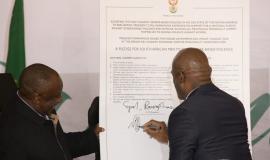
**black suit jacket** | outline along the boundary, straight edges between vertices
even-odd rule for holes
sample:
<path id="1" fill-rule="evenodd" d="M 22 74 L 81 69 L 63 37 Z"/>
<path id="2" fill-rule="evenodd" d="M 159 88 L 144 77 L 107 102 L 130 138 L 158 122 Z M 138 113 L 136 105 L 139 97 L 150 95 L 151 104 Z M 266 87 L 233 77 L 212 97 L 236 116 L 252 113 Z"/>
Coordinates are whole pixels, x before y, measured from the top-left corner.
<path id="1" fill-rule="evenodd" d="M 14 97 L 16 93 L 17 87 L 13 78 L 11 74 L 7 73 L 0 73 L 0 114 L 4 108 L 8 103 L 11 98 Z"/>
<path id="2" fill-rule="evenodd" d="M 88 121 L 89 127 L 95 128 L 96 126 L 99 122 L 99 97 L 97 97 L 99 96 L 95 97 L 91 104 L 91 105 L 88 111 Z"/>
<path id="3" fill-rule="evenodd" d="M 95 97 L 91 104 L 91 105 L 88 111 L 88 122 L 89 128 L 90 128 L 94 129 L 99 122 L 99 97 L 97 97 L 99 96 Z M 98 146 L 98 150 L 95 153 L 95 160 L 100 160 L 100 151 Z"/>
<path id="4" fill-rule="evenodd" d="M 240 101 L 221 90 L 211 83 L 202 86 L 192 92 L 190 96 L 180 105 L 175 109 L 174 109 L 169 118 L 168 127 L 170 154 L 170 160 L 251 160 L 251 157 L 247 140 L 248 139 L 247 132 L 247 126 L 244 108 Z"/>
<path id="5" fill-rule="evenodd" d="M 39 116 L 30 108 L 17 96 L 14 99 L 3 112 L 0 118 L 0 159 L 3 160 L 70 160 L 75 157 L 95 152 L 98 148 L 98 141 L 93 130 L 89 129 L 83 132 L 64 133 L 61 127 L 60 123 L 58 123 L 55 130 L 53 123 L 51 121 Z"/>

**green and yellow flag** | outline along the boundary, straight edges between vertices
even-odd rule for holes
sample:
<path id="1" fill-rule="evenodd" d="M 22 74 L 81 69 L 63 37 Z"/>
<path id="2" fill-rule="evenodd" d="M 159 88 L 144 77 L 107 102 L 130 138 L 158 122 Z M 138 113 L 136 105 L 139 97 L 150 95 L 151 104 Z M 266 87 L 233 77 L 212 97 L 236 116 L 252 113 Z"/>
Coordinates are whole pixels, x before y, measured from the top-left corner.
<path id="1" fill-rule="evenodd" d="M 17 81 L 21 73 L 21 72 L 25 67 L 25 51 L 24 32 L 24 13 L 23 0 L 15 0 L 15 4 L 14 4 L 12 16 L 10 25 L 9 34 L 8 54 L 6 64 L 6 73 L 11 73 L 15 80 Z"/>

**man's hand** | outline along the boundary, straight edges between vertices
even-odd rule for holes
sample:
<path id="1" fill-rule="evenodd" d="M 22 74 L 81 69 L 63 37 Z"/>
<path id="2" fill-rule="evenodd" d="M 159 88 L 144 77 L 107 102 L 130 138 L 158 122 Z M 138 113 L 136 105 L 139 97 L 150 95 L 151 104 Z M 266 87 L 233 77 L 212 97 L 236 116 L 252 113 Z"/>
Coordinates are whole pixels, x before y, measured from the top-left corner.
<path id="1" fill-rule="evenodd" d="M 54 125 L 57 125 L 58 121 L 59 123 L 59 119 L 58 115 L 54 114 L 50 114 L 49 117 L 51 121 L 52 121 Z"/>
<path id="2" fill-rule="evenodd" d="M 158 121 L 154 120 L 151 120 L 146 123 L 145 123 L 143 127 L 144 127 L 144 132 L 145 132 L 152 137 L 158 141 L 162 143 L 168 143 L 168 134 L 167 127 L 165 123 L 165 122 Z"/>
<path id="3" fill-rule="evenodd" d="M 97 137 L 99 137 L 100 132 L 104 132 L 106 130 L 103 128 L 98 126 L 100 125 L 98 123 L 94 129 L 94 131 Z"/>

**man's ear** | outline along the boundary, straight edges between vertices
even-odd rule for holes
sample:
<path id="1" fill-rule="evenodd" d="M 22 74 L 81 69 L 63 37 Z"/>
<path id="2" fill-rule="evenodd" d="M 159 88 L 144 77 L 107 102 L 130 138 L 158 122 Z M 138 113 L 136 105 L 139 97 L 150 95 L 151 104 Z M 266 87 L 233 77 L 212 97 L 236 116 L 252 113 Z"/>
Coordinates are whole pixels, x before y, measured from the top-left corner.
<path id="1" fill-rule="evenodd" d="M 40 102 L 40 98 L 38 94 L 39 93 L 34 92 L 31 99 L 32 99 L 33 103 L 35 104 L 39 104 Z"/>
<path id="2" fill-rule="evenodd" d="M 212 73 L 212 69 L 209 65 L 209 69 L 210 75 Z"/>
<path id="3" fill-rule="evenodd" d="M 185 78 L 184 73 L 182 71 L 178 71 L 177 73 L 177 77 L 176 75 L 178 81 L 181 82 L 183 82 Z"/>

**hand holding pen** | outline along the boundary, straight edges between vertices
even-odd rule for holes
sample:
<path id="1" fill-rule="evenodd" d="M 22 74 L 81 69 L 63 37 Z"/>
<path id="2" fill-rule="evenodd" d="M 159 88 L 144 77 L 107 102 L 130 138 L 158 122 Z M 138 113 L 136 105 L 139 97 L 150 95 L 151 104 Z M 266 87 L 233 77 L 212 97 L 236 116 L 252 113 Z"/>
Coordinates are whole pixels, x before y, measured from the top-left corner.
<path id="1" fill-rule="evenodd" d="M 166 122 L 161 121 L 151 120 L 149 121 L 142 126 L 144 130 L 144 132 L 145 132 L 152 137 L 158 141 L 162 143 L 168 143 L 168 134 L 167 127 L 165 123 Z"/>

